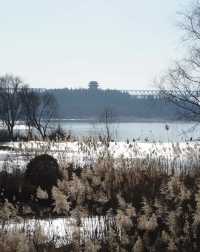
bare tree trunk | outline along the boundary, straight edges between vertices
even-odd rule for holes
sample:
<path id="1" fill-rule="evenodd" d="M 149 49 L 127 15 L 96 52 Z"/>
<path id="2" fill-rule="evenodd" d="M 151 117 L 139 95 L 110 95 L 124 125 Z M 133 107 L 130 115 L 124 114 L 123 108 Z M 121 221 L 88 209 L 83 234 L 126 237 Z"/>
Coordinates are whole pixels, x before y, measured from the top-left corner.
<path id="1" fill-rule="evenodd" d="M 1 113 L 1 118 L 5 125 L 6 125 L 10 140 L 14 140 L 14 127 L 16 123 L 19 119 L 21 115 L 21 106 L 20 95 L 20 90 L 22 86 L 22 81 L 18 78 L 11 75 L 6 75 L 2 77 L 0 77 L 0 96 L 1 112 L 3 111 L 2 115 Z"/>

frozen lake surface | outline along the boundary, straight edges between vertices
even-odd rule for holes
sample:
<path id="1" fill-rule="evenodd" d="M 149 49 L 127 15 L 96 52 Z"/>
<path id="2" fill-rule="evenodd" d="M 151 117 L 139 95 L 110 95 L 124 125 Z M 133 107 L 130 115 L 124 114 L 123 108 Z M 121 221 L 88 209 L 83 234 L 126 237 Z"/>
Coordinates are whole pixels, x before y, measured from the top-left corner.
<path id="1" fill-rule="evenodd" d="M 147 140 L 153 142 L 151 141 L 170 142 L 180 142 L 187 141 L 191 139 L 195 140 L 200 137 L 200 125 L 190 122 L 181 122 L 179 121 L 169 122 L 128 122 L 110 123 L 109 127 L 111 134 L 114 140 L 121 141 L 131 140 L 135 139 L 135 140 L 143 142 Z M 80 120 L 56 120 L 51 123 L 51 127 L 55 127 L 59 123 L 63 129 L 70 132 L 74 135 L 79 137 L 86 136 L 96 136 L 105 134 L 105 125 L 101 123 L 97 123 Z M 24 130 L 24 125 L 20 125 L 15 128 L 19 130 Z"/>

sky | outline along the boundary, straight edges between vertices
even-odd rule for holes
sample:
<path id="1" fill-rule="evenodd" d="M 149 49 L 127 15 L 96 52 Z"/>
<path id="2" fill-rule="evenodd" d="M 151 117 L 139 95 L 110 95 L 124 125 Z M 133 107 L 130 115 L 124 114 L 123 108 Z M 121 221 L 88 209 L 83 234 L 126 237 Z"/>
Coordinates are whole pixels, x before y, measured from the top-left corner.
<path id="1" fill-rule="evenodd" d="M 102 88 L 129 89 L 150 89 L 155 88 L 154 80 L 182 53 L 179 48 L 180 40 L 180 33 L 177 24 L 177 13 L 187 8 L 189 3 L 195 2 L 191 0 L 36 0 L 32 1 L 22 0 L 0 0 L 0 75 L 7 73 L 19 76 L 26 83 L 33 87 L 42 88 L 57 88 L 70 87 L 74 88 L 87 87 L 89 81 L 97 80 Z"/>

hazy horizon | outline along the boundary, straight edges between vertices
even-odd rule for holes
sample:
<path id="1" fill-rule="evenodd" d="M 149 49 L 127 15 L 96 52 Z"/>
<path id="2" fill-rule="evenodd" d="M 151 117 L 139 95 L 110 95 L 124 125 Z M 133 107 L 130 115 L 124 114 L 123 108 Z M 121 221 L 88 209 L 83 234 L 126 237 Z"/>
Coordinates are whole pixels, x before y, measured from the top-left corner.
<path id="1" fill-rule="evenodd" d="M 178 47 L 180 40 L 180 35 L 176 26 L 177 18 L 177 12 L 187 7 L 191 0 L 173 0 L 165 1 L 155 0 L 151 1 L 145 0 L 138 1 L 134 0 L 104 0 L 100 1 L 88 0 L 83 1 L 79 0 L 70 1 L 62 0 L 55 1 L 51 0 L 36 1 L 29 1 L 21 0 L 14 2 L 10 0 L 4 1 L 0 0 L 1 5 L 0 28 L 1 39 L 0 56 L 0 74 L 11 73 L 19 76 L 33 87 L 40 88 L 61 88 L 68 87 L 77 88 L 81 87 L 86 88 L 89 81 L 94 80 L 98 81 L 102 88 L 131 89 L 153 89 L 153 79 L 169 66 L 170 62 L 180 55 Z"/>

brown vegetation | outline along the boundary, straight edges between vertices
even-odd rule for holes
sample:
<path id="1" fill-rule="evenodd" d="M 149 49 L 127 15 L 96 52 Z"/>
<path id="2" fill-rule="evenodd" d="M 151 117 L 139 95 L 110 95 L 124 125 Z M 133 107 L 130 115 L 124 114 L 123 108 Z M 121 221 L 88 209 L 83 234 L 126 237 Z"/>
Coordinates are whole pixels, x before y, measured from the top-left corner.
<path id="1" fill-rule="evenodd" d="M 24 174 L 18 170 L 11 174 L 2 171 L 0 175 L 1 191 L 1 206 L 0 210 L 1 224 L 0 251 L 110 251 L 199 251 L 200 243 L 200 185 L 199 166 L 191 167 L 190 172 L 168 173 L 168 169 L 158 160 L 148 158 L 143 160 L 122 158 L 115 160 L 105 149 L 105 153 L 100 155 L 98 160 L 92 165 L 86 165 L 81 168 L 59 159 L 59 168 L 62 175 L 57 181 L 47 188 L 43 186 L 48 180 L 41 176 L 43 183 L 39 183 L 39 176 L 37 179 L 38 183 L 33 195 L 27 200 L 24 191 Z M 63 243 L 58 246 L 55 236 L 50 242 L 46 237 L 44 233 L 36 228 L 34 233 L 28 233 L 24 229 L 8 233 L 5 228 L 8 221 L 27 216 L 44 217 L 48 215 L 53 217 L 60 216 L 72 216 L 76 221 L 77 225 L 71 238 L 66 235 Z M 91 238 L 81 232 L 82 216 L 105 216 L 105 225 L 100 234 L 95 229 Z M 40 165 L 34 167 L 40 176 L 39 170 Z M 48 171 L 50 167 L 46 166 L 42 167 Z M 51 196 L 49 199 L 49 191 L 51 187 Z M 108 221 L 111 217 L 113 221 Z M 52 158 L 48 156 L 49 161 Z"/>

